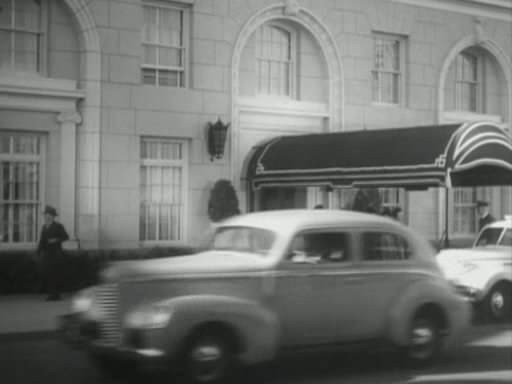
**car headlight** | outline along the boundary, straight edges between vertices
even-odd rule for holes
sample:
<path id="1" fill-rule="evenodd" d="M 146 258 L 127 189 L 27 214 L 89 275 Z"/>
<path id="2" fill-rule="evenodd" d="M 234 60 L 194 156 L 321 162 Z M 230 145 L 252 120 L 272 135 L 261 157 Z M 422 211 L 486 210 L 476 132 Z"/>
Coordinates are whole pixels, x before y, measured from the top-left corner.
<path id="1" fill-rule="evenodd" d="M 92 306 L 94 299 L 94 288 L 89 288 L 80 291 L 72 297 L 71 304 L 71 308 L 73 313 L 81 312 L 81 313 L 89 311 Z"/>
<path id="2" fill-rule="evenodd" d="M 166 327 L 172 316 L 172 310 L 168 306 L 158 305 L 153 305 L 141 307 L 128 314 L 125 320 L 125 325 L 130 328 L 157 329 Z"/>

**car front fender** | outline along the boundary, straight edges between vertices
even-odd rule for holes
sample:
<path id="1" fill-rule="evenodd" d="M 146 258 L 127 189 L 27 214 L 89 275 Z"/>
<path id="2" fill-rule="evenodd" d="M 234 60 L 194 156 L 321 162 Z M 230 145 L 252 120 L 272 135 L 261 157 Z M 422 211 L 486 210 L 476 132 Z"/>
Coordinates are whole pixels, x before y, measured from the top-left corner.
<path id="1" fill-rule="evenodd" d="M 186 341 L 190 337 L 195 333 L 208 327 L 220 326 L 229 330 L 236 339 L 239 346 L 239 359 L 248 363 L 254 363 L 272 359 L 277 352 L 279 323 L 276 315 L 258 302 L 242 298 L 218 295 L 188 295 L 167 300 L 157 303 L 165 305 L 172 311 L 172 317 L 164 333 L 165 342 L 163 347 L 169 357 L 176 357 Z"/>
<path id="2" fill-rule="evenodd" d="M 444 280 L 431 280 L 421 279 L 410 283 L 394 301 L 391 305 L 387 321 L 387 336 L 394 344 L 403 346 L 407 345 L 409 338 L 409 327 L 414 316 L 421 307 L 428 304 L 433 304 L 439 307 L 445 316 L 446 324 L 446 330 L 450 333 L 458 333 L 458 331 L 466 328 L 470 320 L 470 305 L 463 298 L 456 294 L 450 285 Z"/>

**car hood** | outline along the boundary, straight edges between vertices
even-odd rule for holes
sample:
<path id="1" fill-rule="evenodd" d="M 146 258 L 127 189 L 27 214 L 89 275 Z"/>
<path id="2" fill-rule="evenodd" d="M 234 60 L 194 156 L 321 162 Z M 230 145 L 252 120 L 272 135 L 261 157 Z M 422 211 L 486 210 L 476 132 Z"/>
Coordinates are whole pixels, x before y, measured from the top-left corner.
<path id="1" fill-rule="evenodd" d="M 503 247 L 490 246 L 488 247 L 481 247 L 461 249 L 449 249 L 441 251 L 436 257 L 437 260 L 441 265 L 448 264 L 466 262 L 493 261 L 503 257 L 510 256 L 510 249 Z"/>
<path id="2" fill-rule="evenodd" d="M 256 271 L 260 271 L 268 268 L 269 263 L 268 259 L 262 256 L 245 253 L 234 252 L 208 251 L 192 255 L 178 256 L 148 260 L 116 262 L 106 268 L 102 275 L 102 281 L 114 281 L 119 279 L 140 278 L 146 278 L 168 276 L 185 276 L 211 274 L 240 273 Z"/>

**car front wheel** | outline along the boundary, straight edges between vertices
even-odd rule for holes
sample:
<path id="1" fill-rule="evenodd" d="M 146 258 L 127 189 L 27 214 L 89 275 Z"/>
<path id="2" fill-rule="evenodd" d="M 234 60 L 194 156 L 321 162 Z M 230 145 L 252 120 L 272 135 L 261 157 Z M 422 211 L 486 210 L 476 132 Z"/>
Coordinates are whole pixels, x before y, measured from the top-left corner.
<path id="1" fill-rule="evenodd" d="M 512 285 L 504 283 L 498 283 L 491 289 L 486 297 L 485 304 L 486 309 L 489 316 L 492 320 L 497 321 L 502 321 L 511 318 L 512 307 Z"/>
<path id="2" fill-rule="evenodd" d="M 439 353 L 441 345 L 441 337 L 438 323 L 434 317 L 420 313 L 414 317 L 411 323 L 409 331 L 409 340 L 408 345 L 405 350 L 407 361 L 414 366 L 422 366 L 431 362 Z"/>
<path id="3" fill-rule="evenodd" d="M 220 335 L 213 333 L 202 333 L 194 337 L 183 351 L 182 360 L 182 373 L 186 382 L 195 384 L 216 383 L 223 381 L 229 374 L 233 364 L 233 350 L 227 340 Z"/>

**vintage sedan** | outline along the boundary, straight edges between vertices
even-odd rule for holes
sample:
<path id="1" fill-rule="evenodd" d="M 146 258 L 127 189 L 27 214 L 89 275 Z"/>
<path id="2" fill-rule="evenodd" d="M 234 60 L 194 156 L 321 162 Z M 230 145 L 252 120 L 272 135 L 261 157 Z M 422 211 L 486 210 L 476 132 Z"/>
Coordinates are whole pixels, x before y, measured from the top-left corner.
<path id="1" fill-rule="evenodd" d="M 506 216 L 504 220 L 492 223 L 483 228 L 477 236 L 471 248 L 465 249 L 449 249 L 443 250 L 437 255 L 437 259 L 448 280 L 455 286 L 458 291 L 474 303 L 477 310 L 482 310 L 484 314 L 494 320 L 500 321 L 512 318 L 512 216 Z"/>
<path id="2" fill-rule="evenodd" d="M 282 351 L 314 346 L 323 347 L 369 342 L 398 347 L 409 361 L 416 363 L 429 362 L 437 355 L 442 345 L 452 344 L 470 322 L 470 306 L 444 278 L 435 260 L 435 252 L 429 244 L 405 226 L 380 216 L 348 211 L 320 210 L 287 210 L 253 213 L 232 218 L 216 226 L 205 250 L 194 255 L 116 264 L 106 270 L 101 284 L 78 293 L 74 299 L 71 313 L 63 318 L 62 330 L 70 338 L 81 338 L 96 361 L 104 367 L 114 356 L 129 361 L 174 368 L 192 382 L 205 383 L 217 381 L 226 375 L 234 363 L 254 364 L 275 359 Z"/>

